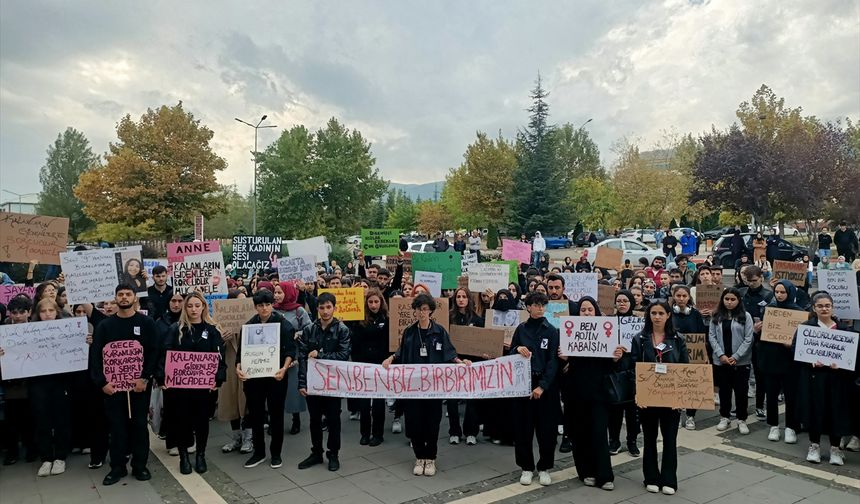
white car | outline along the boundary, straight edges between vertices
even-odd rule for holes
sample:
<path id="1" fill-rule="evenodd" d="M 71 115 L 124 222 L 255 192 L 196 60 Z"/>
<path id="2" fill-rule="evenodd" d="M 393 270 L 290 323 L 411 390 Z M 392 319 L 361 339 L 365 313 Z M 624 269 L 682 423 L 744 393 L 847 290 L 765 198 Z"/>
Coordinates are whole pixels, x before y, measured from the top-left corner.
<path id="1" fill-rule="evenodd" d="M 352 245 L 356 244 L 360 245 L 361 244 L 361 240 L 360 235 L 353 235 L 346 238 L 346 244 L 348 245 Z"/>
<path id="2" fill-rule="evenodd" d="M 423 242 L 414 242 L 410 243 L 408 248 L 408 252 L 415 252 L 419 253 L 428 252 L 433 252 L 433 241 L 425 241 Z"/>
<path id="3" fill-rule="evenodd" d="M 654 229 L 635 229 L 621 234 L 621 238 L 631 239 L 645 243 L 657 243 L 654 235 L 657 231 Z"/>
<path id="4" fill-rule="evenodd" d="M 672 233 L 679 242 L 684 235 L 684 230 L 690 230 L 692 234 L 701 240 L 701 233 L 692 228 L 685 228 L 673 228 Z"/>
<path id="5" fill-rule="evenodd" d="M 784 232 L 783 236 L 798 236 L 801 234 L 799 230 L 792 226 L 786 224 L 782 227 Z M 774 232 L 779 230 L 777 226 L 771 227 Z"/>
<path id="6" fill-rule="evenodd" d="M 589 262 L 593 262 L 596 257 L 598 248 L 604 247 L 623 250 L 623 260 L 630 260 L 631 264 L 635 266 L 642 257 L 646 258 L 649 264 L 652 262 L 655 257 L 663 257 L 662 251 L 650 247 L 638 240 L 623 238 L 611 238 L 598 243 L 596 246 L 585 249 Z"/>

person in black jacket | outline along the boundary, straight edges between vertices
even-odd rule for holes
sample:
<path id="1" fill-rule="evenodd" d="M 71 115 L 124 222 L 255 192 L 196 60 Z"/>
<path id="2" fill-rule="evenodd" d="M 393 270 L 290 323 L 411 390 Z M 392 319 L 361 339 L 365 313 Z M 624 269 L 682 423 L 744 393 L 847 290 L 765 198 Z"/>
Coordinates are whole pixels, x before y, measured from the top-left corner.
<path id="1" fill-rule="evenodd" d="M 278 468 L 282 466 L 281 452 L 283 443 L 284 427 L 284 406 L 287 390 L 286 373 L 296 355 L 295 330 L 292 325 L 284 316 L 273 310 L 274 297 L 272 291 L 265 289 L 259 289 L 253 298 L 257 315 L 253 316 L 246 324 L 276 324 L 280 327 L 278 333 L 279 361 L 282 365 L 272 377 L 263 377 L 249 378 L 242 368 L 242 337 L 237 346 L 236 366 L 237 377 L 242 380 L 251 424 L 254 452 L 243 466 L 249 468 L 255 467 L 265 461 L 264 423 L 267 410 L 271 434 L 270 447 L 271 458 L 270 463 L 271 468 Z"/>
<path id="2" fill-rule="evenodd" d="M 853 262 L 857 255 L 858 243 L 858 239 L 854 230 L 847 228 L 847 223 L 843 221 L 839 223 L 839 228 L 834 234 L 834 242 L 837 248 L 837 254 L 845 257 L 847 262 Z"/>
<path id="3" fill-rule="evenodd" d="M 201 474 L 207 471 L 205 453 L 209 432 L 209 416 L 217 396 L 215 392 L 226 379 L 226 364 L 224 358 L 224 343 L 219 329 L 211 318 L 205 298 L 198 290 L 189 294 L 185 300 L 178 324 L 172 325 L 160 357 L 160 363 L 156 370 L 155 382 L 164 389 L 166 408 L 172 412 L 173 424 L 168 432 L 172 439 L 167 443 L 179 447 L 180 473 L 189 475 L 192 471 L 188 450 L 191 445 L 196 443 L 195 471 Z M 218 363 L 214 373 L 214 385 L 210 388 L 185 388 L 181 385 L 172 385 L 172 378 L 166 375 L 166 367 L 172 356 L 171 352 L 194 352 L 217 353 Z"/>
<path id="4" fill-rule="evenodd" d="M 551 485 L 551 477 L 548 471 L 554 466 L 558 404 L 558 394 L 555 387 L 558 364 L 557 356 L 559 341 L 559 331 L 547 321 L 544 314 L 548 299 L 543 293 L 531 292 L 526 297 L 525 302 L 530 318 L 518 326 L 512 338 L 510 349 L 510 355 L 519 354 L 531 360 L 532 382 L 533 391 L 530 397 L 515 399 L 516 403 L 514 421 L 516 431 L 515 448 L 515 457 L 517 465 L 522 469 L 520 484 L 531 485 L 533 473 L 537 467 L 540 485 Z M 533 451 L 533 437 L 537 436 L 540 457 L 535 467 Z"/>
<path id="5" fill-rule="evenodd" d="M 153 319 L 158 320 L 168 309 L 168 303 L 173 295 L 173 287 L 166 284 L 168 276 L 166 267 L 158 265 L 152 268 L 153 285 L 147 288 L 147 294 L 146 305 L 148 306 L 149 314 Z"/>
<path id="6" fill-rule="evenodd" d="M 323 462 L 322 436 L 322 417 L 325 416 L 328 431 L 327 454 L 329 471 L 337 471 L 340 467 L 338 455 L 341 442 L 340 438 L 341 426 L 340 416 L 341 412 L 341 398 L 335 397 L 309 396 L 307 390 L 307 373 L 308 359 L 321 359 L 345 361 L 349 359 L 351 348 L 351 335 L 346 325 L 334 317 L 336 298 L 332 293 L 324 292 L 318 297 L 318 319 L 304 330 L 299 342 L 299 393 L 306 397 L 308 410 L 312 447 L 312 453 L 298 465 L 298 469 L 305 469 Z"/>
<path id="7" fill-rule="evenodd" d="M 701 313 L 692 304 L 691 292 L 689 287 L 681 285 L 675 285 L 672 296 L 674 303 L 672 307 L 672 318 L 673 326 L 676 332 L 682 334 L 701 334 L 706 335 L 708 330 Z M 686 420 L 683 426 L 688 430 L 696 430 L 695 418 L 696 409 L 686 409 Z M 712 355 L 712 351 L 705 335 L 706 345 L 706 350 L 708 355 Z"/>
<path id="8" fill-rule="evenodd" d="M 491 404 L 490 400 L 482 400 L 470 399 L 466 400 L 466 406 L 462 426 L 460 420 L 459 399 L 447 399 L 446 404 L 449 426 L 449 443 L 454 444 L 459 444 L 461 438 L 465 435 L 467 445 L 476 445 L 480 425 L 479 414 L 483 407 Z M 451 297 L 452 302 L 449 311 L 449 325 L 484 327 L 485 321 L 475 313 L 473 297 L 467 288 L 460 287 L 456 289 Z M 474 360 L 488 359 L 489 355 L 482 355 L 468 356 Z"/>
<path id="9" fill-rule="evenodd" d="M 166 309 L 160 317 L 156 319 L 156 326 L 158 334 L 158 338 L 159 352 L 162 352 L 166 345 L 170 336 L 172 326 L 178 323 L 182 312 L 185 300 L 183 295 L 171 293 Z M 158 435 L 166 440 L 166 447 L 170 455 L 178 455 L 178 446 L 176 443 L 176 436 L 168 435 L 173 421 L 170 409 L 166 407 L 162 407 L 162 415 Z"/>
<path id="10" fill-rule="evenodd" d="M 365 291 L 365 319 L 354 325 L 351 339 L 352 357 L 353 362 L 374 363 L 379 363 L 388 356 L 389 320 L 387 304 L 382 293 L 377 288 L 370 288 Z M 357 399 L 360 416 L 360 445 L 378 446 L 384 439 L 385 407 L 385 400 L 380 398 Z"/>
<path id="11" fill-rule="evenodd" d="M 611 456 L 620 453 L 621 449 L 620 434 L 623 421 L 626 417 L 626 442 L 628 451 L 632 457 L 637 457 L 641 454 L 637 444 L 637 439 L 640 432 L 638 413 L 635 402 L 622 403 L 624 404 L 614 404 L 609 407 L 608 427 L 609 435 L 609 449 Z M 632 292 L 625 290 L 621 290 L 616 295 L 616 314 L 619 318 L 626 317 L 635 317 L 633 310 L 635 302 Z M 624 357 L 616 365 L 616 371 L 621 371 L 630 367 L 629 358 L 629 352 L 625 352 Z"/>
<path id="12" fill-rule="evenodd" d="M 679 428 L 680 410 L 664 407 L 639 408 L 644 437 L 644 448 L 643 463 L 644 483 L 648 492 L 655 493 L 661 490 L 663 494 L 672 495 L 677 491 L 677 436 Z M 653 302 L 647 309 L 643 331 L 633 339 L 631 354 L 635 362 L 674 363 L 690 363 L 684 335 L 675 331 L 672 310 L 665 301 L 659 300 Z M 663 439 L 662 467 L 658 467 L 657 454 L 658 427 Z"/>

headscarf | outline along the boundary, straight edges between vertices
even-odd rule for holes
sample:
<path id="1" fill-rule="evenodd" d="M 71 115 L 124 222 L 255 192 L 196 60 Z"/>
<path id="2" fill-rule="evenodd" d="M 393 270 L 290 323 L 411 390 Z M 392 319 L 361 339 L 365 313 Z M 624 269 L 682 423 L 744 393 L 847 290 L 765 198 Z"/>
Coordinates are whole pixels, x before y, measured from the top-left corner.
<path id="1" fill-rule="evenodd" d="M 632 315 L 632 312 L 635 306 L 635 299 L 632 294 L 629 290 L 621 290 L 614 294 L 616 299 L 620 295 L 626 297 L 629 301 L 629 310 L 625 313 L 617 313 L 618 316 L 628 316 Z"/>
<path id="2" fill-rule="evenodd" d="M 581 305 L 583 301 L 588 301 L 594 306 L 595 310 L 595 316 L 602 316 L 602 311 L 601 313 L 600 307 L 597 301 L 593 297 L 589 296 L 582 296 L 577 303 Z"/>
<path id="3" fill-rule="evenodd" d="M 266 289 L 273 293 L 274 293 L 274 288 L 272 282 L 271 282 L 267 280 L 263 280 L 258 282 L 256 288 L 257 286 L 257 290 L 264 289 Z"/>
<path id="4" fill-rule="evenodd" d="M 777 281 L 777 284 L 781 284 L 787 291 L 788 295 L 785 301 L 781 302 L 778 301 L 775 295 L 768 306 L 772 306 L 785 309 L 802 310 L 802 309 L 796 302 L 797 289 L 791 281 L 784 279 Z"/>
<path id="5" fill-rule="evenodd" d="M 284 294 L 283 302 L 274 304 L 273 308 L 279 311 L 293 311 L 297 309 L 301 306 L 297 301 L 298 297 L 298 291 L 293 282 L 279 282 L 279 285 Z"/>
<path id="6" fill-rule="evenodd" d="M 507 289 L 500 289 L 496 294 L 493 305 L 493 309 L 499 311 L 505 311 L 517 309 L 517 305 L 516 300 L 513 299 L 513 294 Z M 505 295 L 507 299 L 500 299 L 500 295 Z"/>

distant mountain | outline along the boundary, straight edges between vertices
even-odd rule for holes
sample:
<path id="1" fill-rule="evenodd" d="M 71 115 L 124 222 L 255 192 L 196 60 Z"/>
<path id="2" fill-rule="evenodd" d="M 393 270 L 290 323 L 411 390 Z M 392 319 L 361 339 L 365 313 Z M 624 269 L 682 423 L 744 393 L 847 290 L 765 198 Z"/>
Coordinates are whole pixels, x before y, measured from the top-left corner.
<path id="1" fill-rule="evenodd" d="M 440 181 L 421 184 L 404 184 L 393 182 L 389 182 L 389 188 L 391 189 L 404 191 L 413 201 L 420 197 L 423 200 L 431 200 L 440 198 L 445 182 L 446 181 L 442 180 Z"/>

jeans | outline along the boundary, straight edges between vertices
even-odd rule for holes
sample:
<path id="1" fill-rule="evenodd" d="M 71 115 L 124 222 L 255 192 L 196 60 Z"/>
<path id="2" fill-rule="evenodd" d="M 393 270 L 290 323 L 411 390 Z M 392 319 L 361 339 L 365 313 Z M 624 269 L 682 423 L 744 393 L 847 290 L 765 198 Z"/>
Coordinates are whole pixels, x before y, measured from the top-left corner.
<path id="1" fill-rule="evenodd" d="M 820 249 L 819 248 L 818 253 L 819 258 L 827 257 L 831 257 L 832 255 L 831 249 Z"/>
<path id="2" fill-rule="evenodd" d="M 532 254 L 532 266 L 538 267 L 540 265 L 540 261 L 543 254 L 543 251 L 533 251 Z"/>

